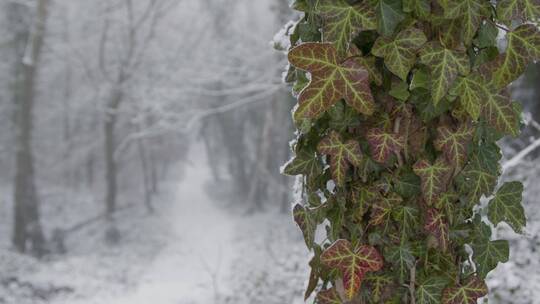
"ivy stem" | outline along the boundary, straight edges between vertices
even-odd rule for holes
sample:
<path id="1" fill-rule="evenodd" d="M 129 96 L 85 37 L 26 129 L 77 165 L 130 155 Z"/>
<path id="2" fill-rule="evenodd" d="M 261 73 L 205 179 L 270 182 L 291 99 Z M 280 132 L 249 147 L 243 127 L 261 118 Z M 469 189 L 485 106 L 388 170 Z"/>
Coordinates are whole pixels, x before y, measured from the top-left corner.
<path id="1" fill-rule="evenodd" d="M 394 126 L 394 134 L 399 134 L 400 130 L 401 120 L 401 116 L 399 116 L 395 119 Z M 398 153 L 395 153 L 397 157 L 398 163 L 398 164 L 401 168 L 403 165 L 403 160 L 401 155 L 398 151 Z"/>
<path id="2" fill-rule="evenodd" d="M 507 28 L 496 23 L 491 20 L 487 19 L 488 23 L 489 22 L 496 27 L 506 32 L 510 32 L 510 29 Z"/>

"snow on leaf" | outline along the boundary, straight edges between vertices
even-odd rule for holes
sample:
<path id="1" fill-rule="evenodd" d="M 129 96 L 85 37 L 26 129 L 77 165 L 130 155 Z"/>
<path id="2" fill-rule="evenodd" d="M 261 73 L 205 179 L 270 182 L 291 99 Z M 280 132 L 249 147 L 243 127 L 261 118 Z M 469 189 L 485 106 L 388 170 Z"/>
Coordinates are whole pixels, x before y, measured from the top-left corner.
<path id="1" fill-rule="evenodd" d="M 320 141 L 317 147 L 317 149 L 320 153 L 325 154 L 330 156 L 330 164 L 332 175 L 338 185 L 344 185 L 346 178 L 346 174 L 350 164 L 358 167 L 361 163 L 362 155 L 359 143 L 354 140 L 343 141 L 340 135 L 335 131 L 333 131 Z"/>
<path id="2" fill-rule="evenodd" d="M 435 203 L 436 203 L 442 193 L 446 191 L 448 181 L 452 173 L 452 167 L 442 158 L 438 158 L 434 164 L 430 164 L 427 160 L 420 160 L 413 166 L 413 170 L 421 179 L 421 187 L 424 200 L 430 206 Z"/>
<path id="3" fill-rule="evenodd" d="M 386 132 L 382 129 L 378 128 L 374 128 L 369 130 L 366 135 L 369 145 L 372 158 L 376 161 L 380 163 L 386 163 L 392 154 L 397 154 L 401 152 L 405 145 L 405 139 L 401 135 L 392 133 Z"/>
<path id="4" fill-rule="evenodd" d="M 495 225 L 503 221 L 510 225 L 515 232 L 521 233 L 523 228 L 526 224 L 526 220 L 523 207 L 521 203 L 522 199 L 523 185 L 519 182 L 509 182 L 504 184 L 497 192 L 494 198 L 489 202 L 488 215 L 489 220 Z"/>
<path id="5" fill-rule="evenodd" d="M 342 62 L 338 56 L 335 48 L 332 44 L 326 43 L 304 43 L 292 49 L 289 53 L 288 57 L 291 64 L 300 69 L 305 70 L 311 73 L 311 81 L 309 85 L 303 89 L 298 97 L 299 105 L 294 115 L 296 120 L 299 121 L 305 118 L 317 118 L 335 104 L 342 98 L 352 107 L 362 114 L 371 115 L 374 110 L 374 103 L 369 84 L 369 72 L 353 57 L 349 58 Z"/>
<path id="6" fill-rule="evenodd" d="M 317 223 L 314 218 L 314 214 L 308 209 L 300 204 L 296 204 L 293 209 L 293 216 L 294 220 L 301 230 L 304 237 L 305 242 L 308 248 L 313 248 L 315 233 L 317 227 Z"/>
<path id="7" fill-rule="evenodd" d="M 449 227 L 448 223 L 445 218 L 444 214 L 436 209 L 432 208 L 427 210 L 426 220 L 424 227 L 427 232 L 428 232 L 437 239 L 439 247 L 442 251 L 447 251 L 450 242 L 449 237 Z"/>
<path id="8" fill-rule="evenodd" d="M 450 126 L 442 126 L 437 129 L 437 137 L 434 143 L 437 150 L 441 151 L 451 165 L 457 170 L 461 169 L 464 165 L 467 158 L 467 147 L 473 136 L 474 130 L 471 125 L 463 123 L 454 131 Z"/>
<path id="9" fill-rule="evenodd" d="M 459 74 L 464 75 L 468 74 L 470 69 L 469 65 L 469 61 L 465 53 L 452 50 L 443 47 L 439 44 L 435 42 L 431 42 L 423 48 L 420 54 L 420 61 L 431 69 L 431 74 L 432 78 L 431 83 L 431 87 L 434 105 L 437 105 L 440 100 L 445 96 Z"/>
<path id="10" fill-rule="evenodd" d="M 382 268 L 383 264 L 383 260 L 380 254 L 374 247 L 367 245 L 360 245 L 353 249 L 350 242 L 341 238 L 335 242 L 321 254 L 321 262 L 326 266 L 340 270 L 342 274 L 346 297 L 350 300 L 355 297 L 361 285 L 363 278 L 367 272 L 375 272 Z"/>
<path id="11" fill-rule="evenodd" d="M 384 37 L 382 36 L 377 39 L 371 53 L 378 57 L 384 58 L 385 65 L 390 71 L 405 81 L 409 72 L 416 62 L 416 55 L 418 50 L 426 43 L 427 39 L 425 35 L 421 30 L 414 28 L 408 28 L 398 33 L 394 38 Z"/>
<path id="12" fill-rule="evenodd" d="M 442 293 L 443 289 L 448 285 L 449 281 L 444 277 L 440 277 L 434 276 L 436 277 L 430 277 L 422 281 L 420 281 L 418 286 L 416 289 L 416 299 L 418 304 L 437 304 L 441 303 Z"/>
<path id="13" fill-rule="evenodd" d="M 320 2 L 317 8 L 324 21 L 323 32 L 323 42 L 333 42 L 337 51 L 341 56 L 345 56 L 352 40 L 360 31 L 367 30 L 373 30 L 377 28 L 375 13 L 367 2 L 362 2 L 352 5 L 344 0 L 325 0 Z"/>
<path id="14" fill-rule="evenodd" d="M 328 289 L 318 292 L 316 299 L 317 299 L 317 303 L 322 304 L 342 304 L 344 303 L 339 296 L 339 295 L 335 287 Z"/>
<path id="15" fill-rule="evenodd" d="M 442 304 L 477 304 L 477 299 L 486 295 L 488 291 L 488 289 L 484 281 L 476 277 L 469 278 L 465 284 L 447 288 L 443 291 L 443 295 Z"/>
<path id="16" fill-rule="evenodd" d="M 490 12 L 488 2 L 480 0 L 460 0 L 456 1 L 450 0 L 443 0 L 444 16 L 449 19 L 459 19 L 461 27 L 461 35 L 465 45 L 470 45 L 483 19 L 489 16 Z"/>

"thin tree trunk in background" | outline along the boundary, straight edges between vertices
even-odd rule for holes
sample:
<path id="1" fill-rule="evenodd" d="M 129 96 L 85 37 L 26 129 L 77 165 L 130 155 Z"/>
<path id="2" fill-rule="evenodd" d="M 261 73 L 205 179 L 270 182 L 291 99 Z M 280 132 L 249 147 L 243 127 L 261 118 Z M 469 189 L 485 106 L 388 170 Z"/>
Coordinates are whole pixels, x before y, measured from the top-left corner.
<path id="1" fill-rule="evenodd" d="M 14 187 L 14 205 L 15 203 L 13 238 L 13 244 L 19 252 L 31 252 L 39 257 L 45 253 L 45 239 L 40 222 L 39 203 L 35 184 L 34 163 L 31 144 L 32 140 L 32 124 L 36 76 L 44 37 L 48 0 L 39 0 L 33 25 L 28 36 L 28 42 L 21 63 L 22 76 L 21 83 L 17 87 L 20 91 L 18 95 L 16 114 L 16 130 L 17 134 L 16 141 L 16 163 Z"/>
<path id="2" fill-rule="evenodd" d="M 111 99 L 106 108 L 104 127 L 104 141 L 105 165 L 106 199 L 105 197 L 106 211 L 110 218 L 116 210 L 117 186 L 117 164 L 114 158 L 115 144 L 115 137 L 114 131 L 117 119 L 117 111 L 123 96 L 121 89 L 117 87 L 113 92 Z"/>
<path id="3" fill-rule="evenodd" d="M 153 213 L 154 209 L 152 205 L 152 191 L 150 183 L 149 171 L 149 167 L 147 155 L 145 147 L 142 139 L 137 139 L 136 143 L 139 156 L 141 164 L 141 169 L 143 184 L 144 199 L 144 203 L 147 209 L 148 213 Z M 138 133 L 141 129 L 137 129 Z"/>

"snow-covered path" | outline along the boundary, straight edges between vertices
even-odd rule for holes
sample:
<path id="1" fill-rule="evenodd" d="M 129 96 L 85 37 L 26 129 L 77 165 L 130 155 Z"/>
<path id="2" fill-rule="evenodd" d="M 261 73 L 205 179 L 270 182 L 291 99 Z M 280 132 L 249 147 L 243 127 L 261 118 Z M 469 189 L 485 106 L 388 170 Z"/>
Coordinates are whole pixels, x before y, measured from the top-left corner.
<path id="1" fill-rule="evenodd" d="M 215 290 L 217 286 L 213 286 L 214 281 L 223 281 L 233 254 L 233 249 L 230 245 L 233 237 L 233 219 L 222 210 L 215 206 L 213 202 L 206 196 L 203 188 L 205 181 L 211 178 L 209 170 L 203 162 L 195 161 L 186 170 L 185 177 L 176 191 L 174 202 L 170 204 L 171 208 L 162 214 L 164 221 L 168 221 L 172 230 L 170 244 L 155 258 L 153 263 L 144 267 L 146 269 L 134 291 L 123 297 L 107 300 L 107 303 L 122 304 L 146 304 L 150 303 L 169 304 L 210 304 L 214 302 L 215 294 L 220 290 Z M 202 157 L 198 155 L 197 161 Z"/>

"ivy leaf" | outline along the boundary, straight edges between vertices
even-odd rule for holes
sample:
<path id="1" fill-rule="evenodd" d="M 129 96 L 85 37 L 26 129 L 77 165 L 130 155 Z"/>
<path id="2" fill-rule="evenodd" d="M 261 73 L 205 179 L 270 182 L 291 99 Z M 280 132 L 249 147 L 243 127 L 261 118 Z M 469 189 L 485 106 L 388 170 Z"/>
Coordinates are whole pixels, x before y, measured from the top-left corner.
<path id="1" fill-rule="evenodd" d="M 520 131 L 520 111 L 516 111 L 515 107 L 516 103 L 512 102 L 508 96 L 499 94 L 488 94 L 488 98 L 484 101 L 485 103 L 481 113 L 484 118 L 486 119 L 490 126 L 494 127 L 498 131 L 504 134 L 508 134 L 517 137 Z"/>
<path id="2" fill-rule="evenodd" d="M 314 151 L 301 150 L 292 160 L 288 162 L 284 168 L 283 172 L 284 174 L 293 176 L 296 175 L 304 174 L 308 176 L 316 176 L 322 173 L 322 166 L 320 161 Z"/>
<path id="3" fill-rule="evenodd" d="M 429 208 L 427 212 L 426 220 L 424 228 L 428 232 L 437 239 L 440 250 L 447 252 L 450 240 L 449 239 L 449 227 L 448 222 L 444 219 L 444 214 L 433 208 Z"/>
<path id="4" fill-rule="evenodd" d="M 393 39 L 388 37 L 379 37 L 376 41 L 372 49 L 372 54 L 378 57 L 384 58 L 385 64 L 388 69 L 403 80 L 406 81 L 408 73 L 415 64 L 417 51 L 426 43 L 427 39 L 425 35 L 421 30 L 414 28 L 408 28 L 398 33 Z"/>
<path id="5" fill-rule="evenodd" d="M 413 13 L 420 19 L 424 20 L 428 20 L 430 16 L 431 10 L 431 8 L 430 1 L 426 0 L 403 0 L 403 11 L 409 13 Z"/>
<path id="6" fill-rule="evenodd" d="M 322 304 L 343 304 L 343 302 L 339 296 L 339 295 L 335 287 L 332 288 L 324 290 L 321 290 L 317 295 L 317 303 Z"/>
<path id="7" fill-rule="evenodd" d="M 306 244 L 309 249 L 313 248 L 314 241 L 317 224 L 316 219 L 315 221 L 314 216 L 310 210 L 300 204 L 296 204 L 293 209 L 293 216 L 294 220 L 301 230 Z"/>
<path id="8" fill-rule="evenodd" d="M 388 293 L 388 288 L 392 285 L 393 281 L 392 277 L 389 275 L 378 273 L 368 273 L 365 278 L 365 282 L 369 285 L 370 289 L 370 294 L 372 298 L 376 303 L 382 300 L 385 293 Z"/>
<path id="9" fill-rule="evenodd" d="M 357 216 L 362 217 L 367 211 L 368 207 L 380 197 L 380 193 L 372 187 L 367 186 L 357 182 L 351 186 L 351 199 L 358 211 Z"/>
<path id="10" fill-rule="evenodd" d="M 369 223 L 370 225 L 375 226 L 383 226 L 383 230 L 386 231 L 390 223 L 393 208 L 397 206 L 402 203 L 402 198 L 395 194 L 396 193 L 392 193 L 386 197 L 382 197 L 378 200 L 372 205 L 371 213 L 371 217 Z"/>
<path id="11" fill-rule="evenodd" d="M 386 247 L 385 255 L 385 259 L 392 263 L 399 276 L 400 283 L 406 282 L 409 278 L 409 270 L 413 267 L 416 259 L 413 254 L 413 251 L 410 245 L 404 241 L 397 245 Z"/>
<path id="12" fill-rule="evenodd" d="M 388 36 L 392 35 L 395 29 L 399 23 L 405 19 L 405 15 L 402 10 L 402 5 L 401 0 L 379 0 L 377 6 L 376 10 L 378 23 L 378 31 L 381 35 Z"/>
<path id="13" fill-rule="evenodd" d="M 297 121 L 307 118 L 317 118 L 335 104 L 342 98 L 352 107 L 359 112 L 370 116 L 374 110 L 374 103 L 369 86 L 369 73 L 354 57 L 347 59 L 341 63 L 336 50 L 332 44 L 324 43 L 304 43 L 294 48 L 290 51 L 288 56 L 291 64 L 300 69 L 310 72 L 312 78 L 310 83 L 307 87 L 303 89 L 298 98 L 299 105 L 294 115 Z"/>
<path id="14" fill-rule="evenodd" d="M 518 19 L 535 22 L 540 18 L 540 2 L 537 0 L 502 0 L 497 2 L 497 16 L 502 20 L 509 24 L 513 21 Z"/>
<path id="15" fill-rule="evenodd" d="M 477 304 L 477 299 L 486 295 L 488 291 L 488 289 L 484 281 L 476 277 L 471 277 L 465 284 L 453 287 L 446 288 L 443 292 L 442 304 Z"/>
<path id="16" fill-rule="evenodd" d="M 480 226 L 472 243 L 473 255 L 473 260 L 476 265 L 477 274 L 482 278 L 485 278 L 490 271 L 496 268 L 499 262 L 507 262 L 509 258 L 509 245 L 507 240 L 498 240 L 492 241 L 490 240 L 491 230 L 489 226 L 482 222 L 479 222 Z"/>
<path id="17" fill-rule="evenodd" d="M 370 149 L 371 155 L 376 162 L 382 163 L 386 163 L 392 154 L 397 154 L 401 152 L 405 145 L 405 139 L 401 135 L 392 133 L 385 132 L 383 129 L 375 128 L 368 131 L 366 137 L 368 141 Z"/>
<path id="18" fill-rule="evenodd" d="M 526 220 L 523 207 L 521 204 L 522 199 L 523 185 L 519 182 L 507 182 L 497 192 L 494 198 L 489 202 L 488 215 L 489 220 L 495 225 L 503 221 L 509 224 L 516 233 L 521 233 L 523 228 L 526 224 Z"/>
<path id="19" fill-rule="evenodd" d="M 491 95 L 488 91 L 487 86 L 480 75 L 476 74 L 472 74 L 466 77 L 461 77 L 456 81 L 455 85 L 451 90 L 451 94 L 458 97 L 461 104 L 463 108 L 470 115 L 473 120 L 478 120 L 481 112 L 482 107 L 482 103 Z"/>
<path id="20" fill-rule="evenodd" d="M 480 154 L 475 157 L 471 161 L 456 178 L 458 189 L 460 193 L 466 195 L 471 205 L 478 203 L 482 195 L 486 195 L 487 196 L 491 194 L 496 184 L 498 173 L 499 175 L 498 157 L 496 153 L 485 152 L 484 157 L 480 157 Z M 483 148 L 481 149 L 492 150 L 489 148 Z"/>
<path id="21" fill-rule="evenodd" d="M 459 1 L 443 1 L 444 14 L 445 18 L 454 19 L 460 19 L 462 37 L 465 45 L 470 45 L 483 19 L 488 16 L 490 12 L 488 2 L 480 0 L 463 0 Z"/>
<path id="22" fill-rule="evenodd" d="M 447 279 L 443 277 L 439 277 L 430 277 L 420 282 L 416 290 L 416 299 L 418 304 L 437 304 L 441 303 L 442 293 L 443 290 L 449 283 Z"/>
<path id="23" fill-rule="evenodd" d="M 420 187 L 421 181 L 419 177 L 411 171 L 406 171 L 399 175 L 395 177 L 393 181 L 394 185 L 394 190 L 401 196 L 405 198 L 409 198 L 421 193 L 421 189 Z"/>
<path id="24" fill-rule="evenodd" d="M 492 81 L 497 88 L 501 89 L 519 77 L 524 72 L 527 65 L 530 61 L 536 60 L 540 60 L 540 33 L 534 24 L 524 24 L 507 33 L 506 37 L 507 41 L 507 47 L 505 53 L 499 56 L 496 60 L 489 63 L 489 69 L 493 70 Z"/>
<path id="25" fill-rule="evenodd" d="M 437 150 L 441 151 L 451 165 L 457 170 L 461 169 L 464 165 L 467 158 L 467 146 L 473 137 L 474 129 L 468 124 L 462 123 L 455 132 L 448 126 L 442 126 L 437 129 L 437 137 L 434 143 Z"/>
<path id="26" fill-rule="evenodd" d="M 374 272 L 380 270 L 383 265 L 383 260 L 380 254 L 374 247 L 367 245 L 362 245 L 358 246 L 353 250 L 349 241 L 342 239 L 338 240 L 323 252 L 321 256 L 321 262 L 327 266 L 332 268 L 339 269 L 342 273 L 346 297 L 350 300 L 355 297 L 360 287 L 362 280 L 367 272 Z"/>
<path id="27" fill-rule="evenodd" d="M 340 135 L 336 131 L 332 131 L 329 135 L 322 139 L 318 144 L 317 149 L 320 153 L 325 154 L 330 156 L 330 165 L 332 176 L 338 185 L 344 185 L 346 178 L 346 174 L 350 164 L 360 167 L 362 155 L 359 143 L 354 140 L 343 141 Z"/>
<path id="28" fill-rule="evenodd" d="M 367 2 L 362 2 L 352 5 L 348 4 L 347 0 L 323 0 L 318 7 L 318 11 L 324 20 L 323 33 L 323 41 L 328 42 L 334 42 L 337 51 L 340 56 L 345 56 L 352 40 L 360 31 L 367 30 L 375 30 L 377 26 L 375 13 Z"/>
<path id="29" fill-rule="evenodd" d="M 400 205 L 393 210 L 393 219 L 399 223 L 399 227 L 400 235 L 401 239 L 407 239 L 408 236 L 413 235 L 419 222 L 419 211 L 416 207 L 404 205 Z"/>
<path id="30" fill-rule="evenodd" d="M 422 50 L 420 54 L 420 61 L 424 64 L 431 68 L 431 74 L 432 78 L 431 83 L 431 87 L 434 105 L 437 105 L 440 100 L 446 95 L 449 89 L 456 79 L 458 74 L 465 75 L 469 73 L 470 68 L 468 59 L 465 53 L 447 49 L 435 42 L 433 42 L 426 45 Z"/>
<path id="31" fill-rule="evenodd" d="M 413 172 L 421 178 L 421 187 L 423 196 L 426 203 L 430 206 L 436 202 L 442 193 L 446 191 L 447 184 L 452 172 L 452 167 L 442 158 L 438 158 L 434 164 L 430 164 L 427 160 L 419 160 L 413 167 Z"/>

